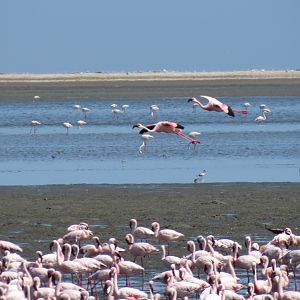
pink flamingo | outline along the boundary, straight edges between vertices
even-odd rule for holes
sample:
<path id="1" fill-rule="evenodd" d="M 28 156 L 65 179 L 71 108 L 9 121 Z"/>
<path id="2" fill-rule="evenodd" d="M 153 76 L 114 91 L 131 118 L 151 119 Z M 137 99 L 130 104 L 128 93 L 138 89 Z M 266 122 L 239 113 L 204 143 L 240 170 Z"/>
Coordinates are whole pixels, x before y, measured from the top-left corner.
<path id="1" fill-rule="evenodd" d="M 132 234 L 127 234 L 125 238 L 126 241 L 128 245 L 128 252 L 132 254 L 135 258 L 134 257 L 134 262 L 137 256 L 141 257 L 141 263 L 143 267 L 143 262 L 142 258 L 146 256 L 147 255 L 149 255 L 154 252 L 158 252 L 160 250 L 158 249 L 149 243 L 145 242 L 135 242 Z"/>
<path id="2" fill-rule="evenodd" d="M 182 132 L 182 130 L 185 127 L 175 122 L 167 121 L 161 121 L 159 122 L 154 124 L 150 124 L 145 126 L 140 123 L 133 125 L 133 128 L 139 128 L 143 129 L 138 134 L 142 134 L 146 132 L 157 132 L 174 133 L 178 135 L 184 139 L 195 145 L 195 144 L 200 143 L 198 140 L 193 139 Z"/>
<path id="3" fill-rule="evenodd" d="M 21 252 L 23 251 L 22 248 L 21 248 L 17 245 L 11 242 L 3 240 L 0 240 L 0 253 L 4 253 L 5 250 L 13 251 L 17 251 Z"/>
<path id="4" fill-rule="evenodd" d="M 134 237 L 142 239 L 147 239 L 147 237 L 149 237 L 154 236 L 154 232 L 150 229 L 142 226 L 137 226 L 137 221 L 136 219 L 132 219 L 129 221 L 129 225 L 132 231 L 131 233 L 135 236 Z"/>
<path id="5" fill-rule="evenodd" d="M 248 114 L 248 111 L 246 110 L 241 110 L 233 109 L 229 106 L 221 102 L 215 98 L 208 96 L 201 95 L 200 97 L 204 98 L 208 100 L 208 103 L 204 105 L 198 100 L 194 97 L 188 99 L 188 102 L 193 102 L 193 103 L 198 105 L 203 109 L 209 111 L 223 112 L 233 117 L 235 116 L 235 112 L 243 114 Z"/>
<path id="6" fill-rule="evenodd" d="M 147 299 L 148 295 L 144 292 L 140 290 L 133 288 L 129 287 L 125 287 L 119 288 L 118 285 L 118 278 L 117 271 L 115 267 L 111 267 L 111 275 L 113 280 L 108 280 L 106 281 L 104 290 L 107 295 L 112 295 L 112 292 L 115 297 L 115 299 Z"/>
<path id="7" fill-rule="evenodd" d="M 170 241 L 173 241 L 185 236 L 181 233 L 171 229 L 161 229 L 160 231 L 160 224 L 157 222 L 153 222 L 151 225 L 151 227 L 154 233 L 154 235 L 158 240 L 162 241 L 166 241 L 168 244 L 168 256 L 169 254 L 169 245 Z"/>

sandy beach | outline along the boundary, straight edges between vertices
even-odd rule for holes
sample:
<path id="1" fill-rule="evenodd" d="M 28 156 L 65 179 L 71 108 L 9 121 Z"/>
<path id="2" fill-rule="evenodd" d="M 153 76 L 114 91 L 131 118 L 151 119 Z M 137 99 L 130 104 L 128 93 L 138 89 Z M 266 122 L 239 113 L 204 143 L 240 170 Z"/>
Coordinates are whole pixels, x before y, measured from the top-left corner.
<path id="1" fill-rule="evenodd" d="M 103 72 L 93 73 L 49 74 L 0 74 L 0 100 L 32 100 L 33 95 L 39 95 L 42 100 L 78 98 L 77 99 L 91 98 L 104 99 L 122 99 L 147 98 L 152 99 L 158 97 L 183 97 L 196 96 L 200 94 L 206 94 L 216 96 L 269 96 L 276 95 L 295 96 L 300 95 L 300 71 L 241 71 L 237 72 L 147 72 L 107 73 Z"/>
<path id="2" fill-rule="evenodd" d="M 95 234 L 104 242 L 111 236 L 117 237 L 121 247 L 127 247 L 123 236 L 130 231 L 128 224 L 131 218 L 136 218 L 141 225 L 149 227 L 154 220 L 160 222 L 162 227 L 167 227 L 175 229 L 185 234 L 185 238 L 177 243 L 176 251 L 182 253 L 186 240 L 195 238 L 199 234 L 206 235 L 211 234 L 233 238 L 242 243 L 245 235 L 258 236 L 267 240 L 272 238 L 273 234 L 265 229 L 265 224 L 274 227 L 291 227 L 295 233 L 299 233 L 299 207 L 298 202 L 300 190 L 300 184 L 294 183 L 281 183 L 233 184 L 193 184 L 171 185 L 89 185 L 4 187 L 0 187 L 1 215 L 1 228 L 0 233 L 1 239 L 8 240 L 21 245 L 24 249 L 24 255 L 32 257 L 37 249 L 48 252 L 48 245 L 51 240 L 65 235 L 67 226 L 83 221 L 88 222 Z"/>

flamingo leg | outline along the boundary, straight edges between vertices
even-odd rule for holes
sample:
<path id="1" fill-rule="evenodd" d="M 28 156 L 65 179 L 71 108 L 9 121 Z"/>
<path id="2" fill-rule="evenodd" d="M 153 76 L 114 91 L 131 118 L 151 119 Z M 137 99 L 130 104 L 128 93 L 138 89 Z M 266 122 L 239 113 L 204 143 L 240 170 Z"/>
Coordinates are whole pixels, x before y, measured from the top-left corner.
<path id="1" fill-rule="evenodd" d="M 201 143 L 199 141 L 191 138 L 186 135 L 180 131 L 176 132 L 177 136 L 178 134 L 179 136 L 193 144 Z"/>
<path id="2" fill-rule="evenodd" d="M 248 110 L 243 110 L 233 109 L 233 113 L 234 112 L 240 113 L 245 115 L 250 113 L 249 112 Z"/>

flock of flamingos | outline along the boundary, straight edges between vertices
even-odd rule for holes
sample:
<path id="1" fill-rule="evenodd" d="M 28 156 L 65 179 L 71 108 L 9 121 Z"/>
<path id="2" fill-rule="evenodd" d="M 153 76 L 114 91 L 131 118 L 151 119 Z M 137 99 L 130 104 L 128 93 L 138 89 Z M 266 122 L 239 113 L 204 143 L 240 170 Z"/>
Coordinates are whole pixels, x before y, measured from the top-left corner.
<path id="1" fill-rule="evenodd" d="M 200 134 L 199 132 L 193 131 L 187 135 L 183 133 L 184 126 L 178 123 L 170 121 L 159 121 L 159 122 L 147 125 L 144 125 L 140 123 L 133 125 L 133 128 L 141 128 L 140 132 L 142 139 L 142 143 L 139 149 L 140 154 L 145 150 L 147 141 L 148 141 L 154 137 L 150 133 L 156 132 L 173 133 L 177 134 L 179 136 L 195 146 L 200 142 L 196 139 Z M 248 114 L 248 108 L 252 105 L 248 102 L 244 103 L 244 109 L 235 109 L 210 96 L 201 95 L 200 97 L 206 100 L 207 104 L 204 104 L 194 97 L 187 100 L 193 104 L 193 110 L 199 107 L 207 111 L 221 112 L 233 117 L 234 117 L 236 113 L 243 114 Z M 265 104 L 261 104 L 260 107 L 261 115 L 254 119 L 255 122 L 261 124 L 265 122 L 267 118 L 267 114 L 271 112 L 269 108 Z M 125 104 L 120 107 L 116 104 L 112 104 L 111 106 L 113 115 L 116 119 L 121 114 L 126 113 L 130 105 Z M 87 125 L 86 118 L 87 118 L 87 114 L 91 109 L 86 107 L 82 107 L 78 104 L 74 104 L 72 108 L 80 110 L 81 109 L 85 116 L 85 120 L 77 120 L 77 126 L 80 127 Z M 154 104 L 150 106 L 150 114 L 153 119 L 156 118 L 159 107 Z M 32 120 L 31 123 L 33 129 L 33 133 L 36 133 L 37 126 L 41 125 L 41 122 L 37 120 Z M 69 129 L 74 126 L 69 122 L 65 122 L 62 124 L 66 129 L 66 134 L 69 135 Z M 34 96 L 34 101 L 39 100 L 40 96 Z"/>
<path id="2" fill-rule="evenodd" d="M 127 242 L 127 248 L 119 248 L 114 237 L 102 244 L 90 229 L 88 224 L 83 222 L 68 227 L 66 234 L 50 243 L 51 252 L 47 254 L 40 251 L 33 253 L 35 260 L 29 261 L 21 255 L 23 250 L 17 245 L 8 241 L 0 241 L 1 262 L 0 287 L 0 300 L 51 299 L 81 300 L 94 299 L 183 299 L 193 298 L 204 300 L 238 300 L 247 299 L 266 300 L 277 299 L 281 300 L 300 299 L 300 292 L 297 293 L 296 274 L 300 264 L 300 237 L 292 233 L 291 229 L 270 229 L 274 234 L 274 238 L 264 245 L 259 245 L 251 240 L 250 236 L 245 236 L 245 246 L 241 246 L 238 242 L 230 239 L 216 239 L 213 235 L 199 236 L 194 240 L 185 240 L 184 234 L 172 229 L 161 229 L 159 222 L 153 222 L 150 228 L 139 226 L 136 219 L 130 219 L 128 232 L 122 241 Z M 149 265 L 149 255 L 158 265 L 162 272 L 150 277 L 146 265 Z M 169 255 L 178 246 L 179 240 L 186 243 L 186 248 L 180 256 Z M 140 275 L 140 288 L 130 286 L 130 277 Z M 237 274 L 242 271 L 247 273 L 247 279 L 241 281 Z M 145 282 L 145 275 L 149 277 Z"/>

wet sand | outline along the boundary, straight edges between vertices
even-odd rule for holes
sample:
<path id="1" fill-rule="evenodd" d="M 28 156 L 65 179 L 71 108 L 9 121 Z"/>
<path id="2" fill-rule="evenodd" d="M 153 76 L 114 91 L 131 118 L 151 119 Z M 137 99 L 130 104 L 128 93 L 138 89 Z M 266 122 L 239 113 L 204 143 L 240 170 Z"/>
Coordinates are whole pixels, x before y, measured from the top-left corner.
<path id="1" fill-rule="evenodd" d="M 265 229 L 265 224 L 275 227 L 291 227 L 295 233 L 300 234 L 299 225 L 299 219 L 300 207 L 299 203 L 300 183 L 249 183 L 207 184 L 148 185 L 67 185 L 0 187 L 1 219 L 0 239 L 9 240 L 18 244 L 24 248 L 24 255 L 33 259 L 36 250 L 48 251 L 49 242 L 53 239 L 63 236 L 68 226 L 83 221 L 88 222 L 95 235 L 99 236 L 102 241 L 106 241 L 109 237 L 114 236 L 120 241 L 120 246 L 126 247 L 124 237 L 129 231 L 129 219 L 136 218 L 141 225 L 148 227 L 154 221 L 158 221 L 162 227 L 167 227 L 175 229 L 185 234 L 185 238 L 176 243 L 175 252 L 183 253 L 186 241 L 200 235 L 213 234 L 217 236 L 223 236 L 235 239 L 242 243 L 246 234 L 252 235 L 255 241 L 257 236 L 265 240 L 271 239 L 273 234 Z"/>
<path id="2" fill-rule="evenodd" d="M 9 100 L 32 101 L 35 94 L 41 97 L 40 101 L 58 99 L 86 99 L 90 98 L 97 99 L 133 99 L 138 98 L 147 99 L 151 99 L 159 97 L 184 97 L 197 96 L 201 94 L 216 96 L 300 96 L 300 71 L 241 71 L 239 72 L 150 72 L 116 73 L 85 73 L 63 74 L 0 74 L 0 100 Z"/>

